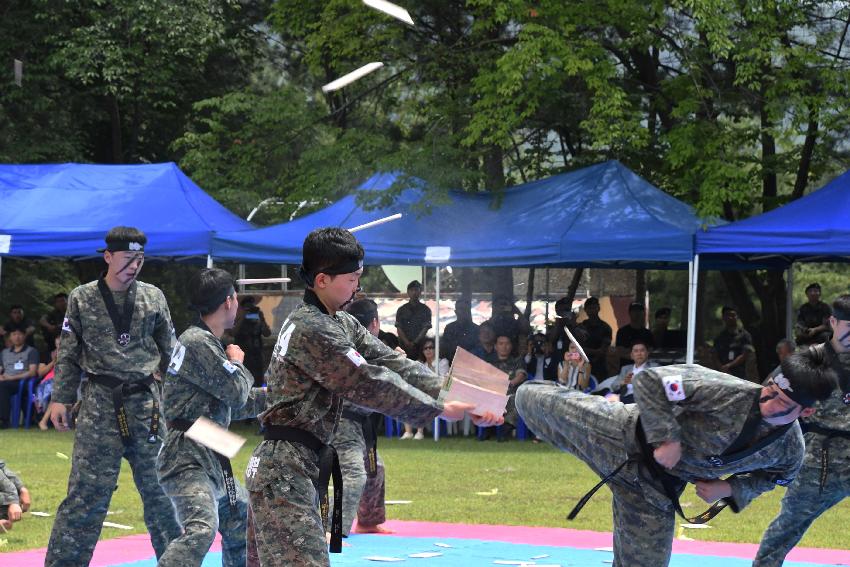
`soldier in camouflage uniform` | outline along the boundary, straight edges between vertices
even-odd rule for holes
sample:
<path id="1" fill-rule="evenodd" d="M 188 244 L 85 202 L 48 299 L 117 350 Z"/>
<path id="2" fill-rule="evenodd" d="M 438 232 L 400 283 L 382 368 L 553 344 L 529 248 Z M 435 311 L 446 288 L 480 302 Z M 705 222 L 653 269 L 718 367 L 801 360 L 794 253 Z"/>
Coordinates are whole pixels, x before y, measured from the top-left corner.
<path id="1" fill-rule="evenodd" d="M 283 324 L 273 354 L 268 377 L 268 408 L 261 416 L 266 438 L 254 451 L 246 471 L 246 487 L 249 491 L 251 520 L 260 563 L 264 566 L 326 566 L 330 564 L 323 520 L 319 507 L 319 494 L 325 491 L 319 472 L 326 474 L 330 452 L 328 448 L 341 413 L 343 399 L 416 425 L 424 425 L 438 416 L 454 420 L 461 419 L 472 405 L 455 402 L 442 403 L 436 399 L 441 386 L 441 379 L 425 367 L 389 349 L 346 312 L 340 310 L 355 296 L 362 271 L 363 249 L 351 233 L 343 229 L 329 228 L 314 231 L 307 236 L 303 249 L 303 262 L 300 272 L 307 286 L 303 304 L 295 309 Z M 337 509 L 331 540 L 332 550 L 338 551 L 340 542 L 334 532 L 341 527 L 341 509 Z M 486 424 L 497 421 L 492 415 L 475 420 Z"/>
<path id="2" fill-rule="evenodd" d="M 634 383 L 635 406 L 611 402 L 548 382 L 526 382 L 517 391 L 516 404 L 520 415 L 540 437 L 585 461 L 613 491 L 614 564 L 621 566 L 663 566 L 669 564 L 676 512 L 682 513 L 677 499 L 687 482 L 695 482 L 698 496 L 710 503 L 723 499 L 713 509 L 726 504 L 737 513 L 761 493 L 791 482 L 803 460 L 804 444 L 797 417 L 811 415 L 814 400 L 827 398 L 835 385 L 832 370 L 808 366 L 792 355 L 783 364 L 784 375 L 764 387 L 695 365 L 676 365 L 643 371 Z M 574 516 L 586 500 L 582 500 L 570 516 Z"/>
<path id="3" fill-rule="evenodd" d="M 6 531 L 11 530 L 14 522 L 20 521 L 22 512 L 26 512 L 31 504 L 29 491 L 23 484 L 19 476 L 6 466 L 4 461 L 0 459 L 0 525 Z"/>
<path id="4" fill-rule="evenodd" d="M 104 278 L 75 288 L 69 296 L 55 369 L 54 390 L 48 411 L 57 430 L 66 432 L 70 426 L 69 409 L 76 402 L 82 371 L 88 376 L 77 417 L 73 455 L 67 495 L 57 511 L 44 565 L 80 567 L 89 563 L 118 480 L 122 456 L 129 461 L 144 508 L 144 517 L 157 557 L 162 554 L 168 542 L 181 533 L 170 502 L 156 479 L 155 463 L 161 444 L 162 427 L 159 409 L 159 389 L 152 374 L 165 372 L 175 339 L 166 298 L 158 288 L 135 280 L 144 262 L 145 235 L 135 228 L 115 227 L 107 233 L 104 258 L 109 266 Z"/>
<path id="5" fill-rule="evenodd" d="M 504 417 L 504 425 L 500 428 L 494 428 L 482 429 L 477 438 L 481 441 L 485 441 L 491 437 L 493 429 L 497 429 L 497 441 L 502 442 L 509 439 L 518 422 L 514 395 L 521 384 L 527 380 L 528 376 L 524 363 L 520 358 L 511 356 L 513 345 L 511 338 L 506 335 L 499 335 L 496 339 L 494 350 L 495 356 L 488 362 L 509 376 L 509 385 L 507 393 L 509 398 Z"/>
<path id="6" fill-rule="evenodd" d="M 343 495 L 342 528 L 344 538 L 349 535 L 356 514 L 358 533 L 392 533 L 381 525 L 385 520 L 385 471 L 383 463 L 376 449 L 372 452 L 368 449 L 364 431 L 374 432 L 374 423 L 365 422 L 371 419 L 372 412 L 345 400 L 343 404 L 342 416 L 333 437 L 332 445 L 338 453 L 343 476 Z M 368 331 L 376 338 L 380 329 L 377 307 L 374 301 L 362 299 L 352 303 L 346 310 Z"/>
<path id="7" fill-rule="evenodd" d="M 263 388 L 251 388 L 255 380 L 244 364 L 244 354 L 238 345 L 231 345 L 224 349 L 220 339 L 225 330 L 232 327 L 238 310 L 238 302 L 231 275 L 221 269 L 204 269 L 190 280 L 190 306 L 200 314 L 198 320 L 181 335 L 176 345 L 163 382 L 163 412 L 169 429 L 157 460 L 157 473 L 162 487 L 173 503 L 184 534 L 170 542 L 157 564 L 162 567 L 200 566 L 213 541 L 217 529 L 222 533 L 223 563 L 224 567 L 245 567 L 246 560 L 247 493 L 234 477 L 228 459 L 187 438 L 183 433 L 201 416 L 227 428 L 233 419 L 253 418 L 262 411 L 265 399 Z"/>
<path id="8" fill-rule="evenodd" d="M 753 567 L 779 567 L 787 554 L 800 540 L 811 524 L 823 513 L 850 495 L 850 395 L 845 392 L 850 391 L 850 359 L 850 295 L 843 295 L 833 303 L 833 315 L 829 320 L 833 335 L 829 342 L 810 348 L 801 354 L 832 363 L 839 373 L 841 389 L 826 400 L 817 404 L 815 414 L 802 420 L 805 432 L 806 452 L 802 468 L 782 499 L 781 510 L 764 533 Z"/>

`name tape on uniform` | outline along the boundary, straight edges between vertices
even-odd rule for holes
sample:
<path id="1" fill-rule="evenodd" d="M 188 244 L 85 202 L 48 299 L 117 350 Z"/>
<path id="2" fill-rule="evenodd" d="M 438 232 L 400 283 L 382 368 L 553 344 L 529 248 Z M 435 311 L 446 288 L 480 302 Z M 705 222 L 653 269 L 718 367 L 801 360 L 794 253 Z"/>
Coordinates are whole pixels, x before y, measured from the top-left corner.
<path id="1" fill-rule="evenodd" d="M 177 342 L 174 347 L 169 365 L 167 369 L 167 373 L 173 375 L 177 374 L 182 366 L 185 357 L 186 347 L 179 342 Z"/>

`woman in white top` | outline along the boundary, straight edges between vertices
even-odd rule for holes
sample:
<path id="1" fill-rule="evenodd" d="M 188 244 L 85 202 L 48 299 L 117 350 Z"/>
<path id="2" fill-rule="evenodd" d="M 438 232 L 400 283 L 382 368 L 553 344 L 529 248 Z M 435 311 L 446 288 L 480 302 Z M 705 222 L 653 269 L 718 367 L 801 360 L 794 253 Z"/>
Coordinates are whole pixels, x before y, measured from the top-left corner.
<path id="1" fill-rule="evenodd" d="M 558 371 L 558 382 L 572 389 L 576 389 L 582 391 L 588 387 L 590 374 L 590 364 L 583 361 L 579 352 L 574 343 L 570 343 L 568 349 L 564 354 L 564 360 L 559 364 Z"/>
<path id="2" fill-rule="evenodd" d="M 426 338 L 422 343 L 420 350 L 420 356 L 419 361 L 426 365 L 432 371 L 441 376 L 446 376 L 449 372 L 449 363 L 447 359 L 441 358 L 438 365 L 435 359 L 435 341 L 430 338 Z M 402 440 L 411 439 L 420 440 L 424 439 L 424 428 L 418 428 L 414 436 L 412 425 L 404 424 L 405 432 L 401 438 Z"/>

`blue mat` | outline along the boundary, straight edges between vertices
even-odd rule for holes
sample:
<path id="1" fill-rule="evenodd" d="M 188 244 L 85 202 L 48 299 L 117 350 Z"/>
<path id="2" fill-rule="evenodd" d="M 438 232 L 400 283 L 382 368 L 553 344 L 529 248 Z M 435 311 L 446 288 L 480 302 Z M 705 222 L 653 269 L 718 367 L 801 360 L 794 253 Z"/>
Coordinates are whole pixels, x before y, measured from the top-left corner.
<path id="1" fill-rule="evenodd" d="M 367 566 L 376 567 L 384 563 L 364 559 L 370 556 L 378 556 L 404 558 L 403 564 L 425 567 L 492 567 L 495 560 L 533 561 L 540 565 L 559 565 L 563 567 L 598 567 L 611 564 L 612 552 L 580 549 L 564 547 L 528 545 L 469 539 L 444 539 L 365 535 L 353 535 L 346 540 L 352 546 L 343 548 L 343 554 L 331 554 L 332 567 Z M 751 559 L 685 554 L 674 554 L 670 567 L 751 567 Z M 221 567 L 221 553 L 209 553 L 203 563 L 203 567 Z M 150 560 L 119 564 L 114 567 L 155 567 L 155 560 Z M 409 554 L 429 551 L 442 553 L 440 557 L 426 558 L 409 558 Z M 785 562 L 783 567 L 822 567 L 822 564 L 794 562 Z M 449 548 L 434 546 L 437 541 L 453 546 Z M 549 555 L 545 558 L 531 559 L 543 555 Z"/>

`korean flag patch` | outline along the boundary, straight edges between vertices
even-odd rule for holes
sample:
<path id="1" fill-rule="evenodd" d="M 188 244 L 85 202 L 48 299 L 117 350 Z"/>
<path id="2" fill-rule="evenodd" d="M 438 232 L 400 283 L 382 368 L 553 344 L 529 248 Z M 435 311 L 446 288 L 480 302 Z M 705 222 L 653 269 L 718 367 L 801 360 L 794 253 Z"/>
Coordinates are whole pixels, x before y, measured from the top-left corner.
<path id="1" fill-rule="evenodd" d="M 357 368 L 366 362 L 364 358 L 352 347 L 346 354 L 347 357 Z"/>
<path id="2" fill-rule="evenodd" d="M 223 367 L 231 374 L 235 373 L 238 369 L 238 367 L 230 362 L 231 361 L 226 361 L 223 363 Z"/>
<path id="3" fill-rule="evenodd" d="M 663 376 L 662 381 L 664 385 L 665 393 L 669 401 L 682 401 L 686 398 L 683 384 L 682 375 L 671 375 L 669 376 Z"/>

